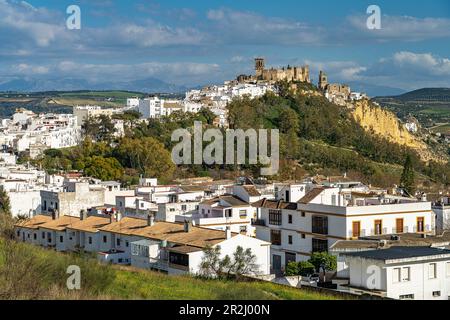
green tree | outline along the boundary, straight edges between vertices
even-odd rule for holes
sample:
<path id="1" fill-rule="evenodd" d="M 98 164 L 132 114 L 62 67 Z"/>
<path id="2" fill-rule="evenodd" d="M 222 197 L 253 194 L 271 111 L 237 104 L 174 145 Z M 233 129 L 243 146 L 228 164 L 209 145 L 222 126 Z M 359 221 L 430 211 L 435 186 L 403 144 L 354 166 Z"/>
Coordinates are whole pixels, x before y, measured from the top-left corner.
<path id="1" fill-rule="evenodd" d="M 208 246 L 204 248 L 203 252 L 203 256 L 199 268 L 199 275 L 206 278 L 218 278 L 222 277 L 224 273 L 224 269 L 229 266 L 230 262 L 229 258 L 225 260 L 220 258 L 221 254 L 221 247 L 217 246 L 213 247 L 208 245 Z"/>
<path id="2" fill-rule="evenodd" d="M 249 248 L 245 249 L 240 246 L 238 246 L 233 254 L 233 259 L 228 254 L 221 258 L 221 247 L 219 246 L 214 247 L 208 246 L 203 251 L 203 256 L 200 265 L 199 275 L 208 278 L 220 278 L 231 279 L 233 278 L 238 279 L 245 275 L 258 273 L 258 266 L 256 263 L 257 258 Z"/>
<path id="3" fill-rule="evenodd" d="M 97 117 L 88 117 L 83 124 L 84 132 L 86 135 L 96 141 L 103 141 L 109 143 L 113 140 L 113 136 L 115 132 L 115 127 L 110 117 L 106 115 L 101 115 Z"/>
<path id="4" fill-rule="evenodd" d="M 290 261 L 286 266 L 285 272 L 286 276 L 295 276 L 299 275 L 299 272 L 298 263 L 294 261 Z"/>
<path id="5" fill-rule="evenodd" d="M 88 159 L 84 164 L 84 173 L 89 176 L 105 181 L 110 180 L 120 180 L 124 172 L 123 168 L 118 160 L 114 158 L 104 158 L 100 156 L 95 156 Z"/>
<path id="6" fill-rule="evenodd" d="M 337 269 L 337 261 L 336 256 L 334 256 L 326 252 L 314 252 L 309 260 L 309 261 L 314 267 L 317 272 L 321 267 L 325 268 L 326 271 L 332 271 Z"/>
<path id="7" fill-rule="evenodd" d="M 290 261 L 286 267 L 285 274 L 288 276 L 299 276 L 297 275 L 303 276 L 307 276 L 313 274 L 315 271 L 315 267 L 312 263 L 308 261 L 304 261 L 296 262 Z"/>
<path id="8" fill-rule="evenodd" d="M 10 200 L 8 195 L 6 191 L 3 187 L 0 187 L 0 214 L 9 216 L 11 215 L 11 211 Z"/>
<path id="9" fill-rule="evenodd" d="M 315 269 L 315 267 L 311 262 L 307 261 L 300 261 L 302 262 L 298 262 L 298 274 L 302 276 L 307 276 L 314 273 Z"/>
<path id="10" fill-rule="evenodd" d="M 175 166 L 171 158 L 171 154 L 165 149 L 163 144 L 151 137 L 145 137 L 140 139 L 130 138 L 123 138 L 116 149 L 117 157 L 125 167 L 133 168 L 139 171 L 139 173 L 147 177 L 156 177 L 164 179 L 170 178 L 175 170 Z"/>
<path id="11" fill-rule="evenodd" d="M 415 191 L 415 174 L 411 156 L 410 154 L 407 154 L 406 157 L 404 164 L 403 170 L 400 181 L 400 186 L 406 190 L 409 194 L 413 195 Z"/>

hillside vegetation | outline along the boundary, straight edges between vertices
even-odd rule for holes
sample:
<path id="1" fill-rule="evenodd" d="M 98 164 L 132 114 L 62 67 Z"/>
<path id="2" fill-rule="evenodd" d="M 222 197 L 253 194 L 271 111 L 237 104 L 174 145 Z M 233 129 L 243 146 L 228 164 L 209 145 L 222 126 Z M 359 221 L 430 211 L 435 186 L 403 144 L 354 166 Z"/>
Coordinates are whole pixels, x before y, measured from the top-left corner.
<path id="1" fill-rule="evenodd" d="M 0 240 L 0 299 L 136 299 L 179 300 L 191 299 L 212 300 L 313 300 L 338 299 L 335 296 L 263 282 L 243 282 L 204 280 L 186 276 L 171 276 L 161 273 L 111 265 L 103 265 L 99 263 L 90 255 L 64 254 L 22 243 Z M 78 265 L 81 270 L 81 290 L 67 290 L 66 281 L 69 276 L 66 272 L 69 265 Z"/>
<path id="2" fill-rule="evenodd" d="M 241 129 L 280 128 L 280 171 L 276 179 L 302 179 L 305 175 L 324 174 L 330 175 L 348 173 L 355 179 L 383 187 L 389 187 L 399 183 L 397 170 L 385 170 L 386 165 L 403 166 L 406 156 L 410 155 L 416 172 L 426 180 L 450 186 L 450 166 L 446 162 L 448 155 L 438 154 L 422 141 L 403 130 L 395 115 L 366 102 L 366 106 L 341 107 L 331 103 L 312 88 L 305 86 L 294 92 L 288 89 L 282 89 L 279 96 L 270 93 L 256 99 L 246 97 L 234 99 L 229 105 L 229 122 L 231 128 Z M 201 121 L 205 129 L 213 126 L 214 115 L 206 108 L 195 114 L 175 112 L 169 116 L 150 120 L 146 123 L 138 122 L 138 115 L 126 114 L 125 138 L 119 139 L 113 137 L 114 127 L 106 117 L 86 124 L 88 138 L 81 146 L 65 150 L 47 150 L 43 158 L 32 162 L 50 172 L 80 170 L 96 178 L 120 180 L 125 184 L 135 184 L 139 175 L 154 176 L 165 182 L 178 178 L 197 176 L 211 176 L 215 178 L 229 178 L 244 174 L 259 176 L 259 165 L 201 165 L 173 166 L 170 155 L 172 148 L 177 142 L 171 142 L 171 133 L 178 128 L 192 128 L 194 121 Z M 24 163 L 30 159 L 23 158 Z"/>

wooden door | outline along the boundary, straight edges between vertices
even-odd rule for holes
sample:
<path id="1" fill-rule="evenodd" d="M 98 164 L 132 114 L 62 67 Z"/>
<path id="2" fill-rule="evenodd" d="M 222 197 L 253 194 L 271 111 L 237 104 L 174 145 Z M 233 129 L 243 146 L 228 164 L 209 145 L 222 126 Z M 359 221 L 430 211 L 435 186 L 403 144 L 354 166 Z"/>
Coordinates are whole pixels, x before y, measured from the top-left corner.
<path id="1" fill-rule="evenodd" d="M 403 231 L 404 225 L 404 220 L 402 219 L 396 219 L 396 233 L 401 233 L 405 232 Z"/>
<path id="2" fill-rule="evenodd" d="M 417 220 L 417 232 L 424 232 L 424 218 L 422 217 L 418 217 Z"/>
<path id="3" fill-rule="evenodd" d="M 359 238 L 361 234 L 360 230 L 361 226 L 360 221 L 353 221 L 352 226 L 352 237 L 355 238 Z"/>
<path id="4" fill-rule="evenodd" d="M 375 220 L 374 225 L 374 229 L 375 229 L 374 231 L 375 235 L 381 235 L 382 233 L 382 220 Z"/>

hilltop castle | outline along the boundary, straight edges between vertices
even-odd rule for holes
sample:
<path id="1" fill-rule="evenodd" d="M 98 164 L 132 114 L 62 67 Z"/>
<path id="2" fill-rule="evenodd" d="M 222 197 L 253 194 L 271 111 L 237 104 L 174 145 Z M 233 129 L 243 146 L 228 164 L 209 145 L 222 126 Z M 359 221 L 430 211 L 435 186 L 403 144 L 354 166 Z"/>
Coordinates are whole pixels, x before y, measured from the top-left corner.
<path id="1" fill-rule="evenodd" d="M 275 82 L 284 80 L 291 81 L 297 81 L 306 82 L 310 83 L 310 79 L 309 66 L 289 66 L 278 69 L 273 68 L 265 69 L 265 58 L 255 58 L 255 76 L 241 75 L 237 78 L 238 82 L 259 81 Z"/>

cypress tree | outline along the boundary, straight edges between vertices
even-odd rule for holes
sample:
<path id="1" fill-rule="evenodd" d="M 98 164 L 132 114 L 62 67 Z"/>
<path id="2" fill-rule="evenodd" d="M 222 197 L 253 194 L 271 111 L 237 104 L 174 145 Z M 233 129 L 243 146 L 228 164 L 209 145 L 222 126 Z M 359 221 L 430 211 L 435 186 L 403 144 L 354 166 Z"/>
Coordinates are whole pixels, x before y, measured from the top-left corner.
<path id="1" fill-rule="evenodd" d="M 407 154 L 404 165 L 403 171 L 401 176 L 400 185 L 403 188 L 409 193 L 413 195 L 415 191 L 415 174 L 412 161 L 410 154 Z"/>

